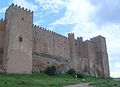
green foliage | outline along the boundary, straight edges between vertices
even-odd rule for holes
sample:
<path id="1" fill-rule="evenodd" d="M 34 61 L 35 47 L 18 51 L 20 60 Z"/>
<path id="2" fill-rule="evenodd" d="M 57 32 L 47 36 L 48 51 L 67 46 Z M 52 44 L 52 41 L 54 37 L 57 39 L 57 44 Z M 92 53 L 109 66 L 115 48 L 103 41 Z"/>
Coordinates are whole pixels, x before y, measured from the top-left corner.
<path id="1" fill-rule="evenodd" d="M 78 73 L 76 74 L 78 78 L 82 79 L 85 78 L 85 75 L 81 73 Z"/>
<path id="2" fill-rule="evenodd" d="M 74 69 L 70 69 L 70 71 L 69 69 L 67 73 L 71 75 L 74 75 L 75 74 L 75 70 Z"/>
<path id="3" fill-rule="evenodd" d="M 88 85 L 94 85 L 96 87 L 120 87 L 120 82 L 115 81 L 111 79 L 98 78 L 91 76 L 85 76 L 85 78 L 87 82 L 87 83 L 91 83 Z"/>
<path id="4" fill-rule="evenodd" d="M 0 74 L 0 87 L 62 87 L 66 85 L 70 85 L 79 83 L 80 81 L 75 79 L 74 76 L 73 76 L 66 74 L 60 74 L 52 76 L 50 76 L 44 73 L 35 73 L 31 74 Z"/>
<path id="5" fill-rule="evenodd" d="M 52 76 L 50 76 L 44 73 L 34 73 L 32 74 L 0 74 L 0 87 L 62 87 L 67 85 L 78 84 L 83 81 L 79 80 L 81 79 L 77 79 L 73 76 L 75 75 L 63 74 L 59 74 Z M 97 77 L 88 76 L 84 76 L 86 81 L 84 82 L 91 83 L 88 85 L 94 85 L 94 87 L 120 87 L 120 81 L 114 81 L 109 79 L 95 78 Z"/>
<path id="6" fill-rule="evenodd" d="M 48 67 L 45 71 L 46 74 L 51 75 L 56 75 L 57 73 L 56 67 L 54 66 L 50 66 L 52 67 Z"/>

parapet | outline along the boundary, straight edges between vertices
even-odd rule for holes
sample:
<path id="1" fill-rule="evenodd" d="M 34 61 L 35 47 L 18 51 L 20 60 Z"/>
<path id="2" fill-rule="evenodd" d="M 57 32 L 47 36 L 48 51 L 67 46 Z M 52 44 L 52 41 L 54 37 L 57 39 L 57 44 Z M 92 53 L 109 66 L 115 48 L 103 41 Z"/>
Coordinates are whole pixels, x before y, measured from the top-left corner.
<path id="1" fill-rule="evenodd" d="M 89 40 L 85 40 L 84 43 L 91 43 L 91 41 Z"/>
<path id="2" fill-rule="evenodd" d="M 48 29 L 38 26 L 33 24 L 33 27 L 36 29 L 40 29 L 46 32 L 50 33 L 54 35 L 60 36 L 62 38 L 68 39 L 66 38 L 69 38 L 65 36 L 57 33 Z"/>
<path id="3" fill-rule="evenodd" d="M 104 39 L 106 38 L 100 35 L 97 36 L 89 39 L 91 40 L 89 41 L 93 41 L 92 42 L 99 39 Z"/>
<path id="4" fill-rule="evenodd" d="M 77 39 L 78 41 L 82 41 L 83 43 L 83 37 L 77 37 Z"/>
<path id="5" fill-rule="evenodd" d="M 4 19 L 0 19 L 0 31 L 5 31 L 5 20 Z"/>
<path id="6" fill-rule="evenodd" d="M 74 36 L 74 33 L 68 33 L 68 36 Z"/>
<path id="7" fill-rule="evenodd" d="M 0 19 L 0 22 L 4 22 L 4 20 L 2 19 Z"/>
<path id="8" fill-rule="evenodd" d="M 32 13 L 34 12 L 28 9 L 24 9 L 26 8 L 16 5 L 13 4 L 15 3 L 12 3 L 7 10 L 11 8 L 15 8 L 20 9 L 27 12 Z"/>
<path id="9" fill-rule="evenodd" d="M 69 33 L 68 36 L 70 38 L 74 38 L 74 33 Z"/>

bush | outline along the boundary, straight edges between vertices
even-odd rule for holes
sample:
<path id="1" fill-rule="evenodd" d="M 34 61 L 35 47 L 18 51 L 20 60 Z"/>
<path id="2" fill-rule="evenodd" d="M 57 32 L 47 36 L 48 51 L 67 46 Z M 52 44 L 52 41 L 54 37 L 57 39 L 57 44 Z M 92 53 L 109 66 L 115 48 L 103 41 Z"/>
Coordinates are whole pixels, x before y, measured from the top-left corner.
<path id="1" fill-rule="evenodd" d="M 79 73 L 77 74 L 76 74 L 78 78 L 82 79 L 86 77 L 82 74 L 80 73 Z"/>
<path id="2" fill-rule="evenodd" d="M 50 66 L 52 67 L 48 67 L 45 71 L 46 74 L 51 75 L 56 75 L 56 71 L 57 73 L 56 68 L 55 66 Z"/>
<path id="3" fill-rule="evenodd" d="M 69 69 L 67 73 L 71 75 L 74 75 L 75 74 L 75 70 L 74 69 L 70 69 L 70 71 Z"/>

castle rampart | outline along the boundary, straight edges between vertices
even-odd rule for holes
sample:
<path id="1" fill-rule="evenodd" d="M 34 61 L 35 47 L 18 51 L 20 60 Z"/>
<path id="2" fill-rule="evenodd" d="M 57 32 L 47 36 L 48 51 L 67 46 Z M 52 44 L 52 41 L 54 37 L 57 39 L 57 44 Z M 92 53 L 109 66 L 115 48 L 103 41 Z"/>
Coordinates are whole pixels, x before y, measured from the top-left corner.
<path id="1" fill-rule="evenodd" d="M 69 49 L 70 49 L 69 45 L 69 41 L 67 37 L 61 35 L 51 31 L 49 31 L 46 29 L 41 28 L 37 27 L 34 27 L 33 32 L 34 32 L 33 35 L 33 42 L 34 52 L 37 53 L 44 53 L 52 55 L 61 56 L 65 57 L 66 58 L 70 58 L 70 54 Z M 42 44 L 39 44 L 40 43 Z"/>
<path id="2" fill-rule="evenodd" d="M 0 69 L 4 71 L 6 73 L 26 73 L 39 72 L 43 71 L 49 66 L 55 65 L 59 70 L 59 72 L 65 72 L 70 69 L 72 68 L 76 70 L 78 72 L 83 72 L 90 75 L 94 76 L 105 77 L 109 77 L 109 68 L 107 51 L 105 38 L 101 36 L 98 36 L 90 39 L 90 40 L 85 41 L 84 42 L 82 37 L 78 37 L 76 40 L 73 33 L 69 33 L 67 37 L 57 33 L 33 24 L 33 11 L 28 10 L 16 5 L 12 4 L 6 11 L 5 20 L 0 20 Z"/>

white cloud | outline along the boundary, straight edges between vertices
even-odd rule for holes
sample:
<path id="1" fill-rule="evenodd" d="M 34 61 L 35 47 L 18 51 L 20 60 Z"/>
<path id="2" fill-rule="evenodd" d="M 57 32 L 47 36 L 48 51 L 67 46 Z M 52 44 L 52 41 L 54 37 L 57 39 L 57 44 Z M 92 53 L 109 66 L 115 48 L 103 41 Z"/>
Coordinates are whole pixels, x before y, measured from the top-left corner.
<path id="1" fill-rule="evenodd" d="M 3 7 L 5 8 L 0 8 L 0 13 L 5 13 L 5 12 L 7 8 L 8 7 Z"/>
<path id="2" fill-rule="evenodd" d="M 92 5 L 90 1 L 91 0 L 35 0 L 35 2 L 39 3 L 39 5 L 35 5 L 31 3 L 26 1 L 27 0 L 13 0 L 13 3 L 20 5 L 26 8 L 30 9 L 34 11 L 37 11 L 40 7 L 42 10 L 46 10 L 47 12 L 58 13 L 63 7 L 66 10 L 64 16 L 61 18 L 52 23 L 50 27 L 51 27 L 51 29 L 55 27 L 55 26 L 61 24 L 59 25 L 73 24 L 74 26 L 71 32 L 75 33 L 75 35 L 79 37 L 80 36 L 84 37 L 84 39 L 88 39 L 95 36 L 100 35 L 106 37 L 108 50 L 110 61 L 111 71 L 111 75 L 112 77 L 116 77 L 120 76 L 119 71 L 120 73 L 120 63 L 116 63 L 115 66 L 113 66 L 115 62 L 116 61 L 120 61 L 119 57 L 118 59 L 120 53 L 119 48 L 120 50 L 120 38 L 119 40 L 120 34 L 120 24 L 114 24 L 113 22 L 109 23 L 99 24 L 95 21 L 98 20 L 96 21 L 100 20 L 94 17 L 99 9 L 99 5 L 97 8 L 97 5 Z M 42 13 L 36 12 L 35 15 L 36 17 L 41 16 L 38 18 L 41 18 Z M 44 20 L 40 21 L 37 21 L 34 23 L 38 25 L 43 22 Z M 4 12 L 4 8 L 2 9 L 0 9 L 0 13 L 3 12 Z M 46 12 L 44 15 L 47 14 Z M 104 19 L 100 19 L 103 20 L 104 22 Z M 103 10 L 105 11 L 104 8 Z M 101 12 L 100 15 L 102 14 Z M 98 14 L 97 16 L 99 16 Z M 108 17 L 109 19 L 109 16 Z M 114 57 L 115 56 L 117 57 Z"/>
<path id="3" fill-rule="evenodd" d="M 65 6 L 66 6 L 66 5 L 69 0 L 34 0 L 39 3 L 43 10 L 48 10 L 46 11 L 55 13 L 59 12 L 59 10 Z"/>
<path id="4" fill-rule="evenodd" d="M 38 9 L 37 5 L 35 5 L 31 3 L 26 1 L 27 0 L 14 0 L 11 2 L 21 6 L 29 9 L 33 11 L 36 11 Z"/>
<path id="5" fill-rule="evenodd" d="M 116 68 L 120 69 L 120 63 L 117 62 L 115 66 Z"/>
<path id="6" fill-rule="evenodd" d="M 120 77 L 120 71 L 112 72 L 111 70 L 111 76 L 115 78 L 116 78 Z"/>
<path id="7" fill-rule="evenodd" d="M 74 25 L 74 30 L 78 29 L 82 31 L 86 31 L 85 28 L 86 26 L 86 30 L 87 28 L 90 32 L 89 27 L 93 26 L 91 27 L 94 27 L 94 23 L 90 23 L 91 18 L 96 9 L 95 10 L 95 6 L 94 8 L 90 3 L 89 0 L 70 0 L 66 6 L 66 11 L 63 17 L 58 20 L 57 20 L 50 26 L 55 26 L 59 24 L 63 25 L 70 24 L 74 24 L 75 26 Z"/>
<path id="8" fill-rule="evenodd" d="M 93 6 L 90 2 L 90 0 L 70 0 L 66 6 L 66 11 L 63 17 L 58 20 L 57 19 L 54 23 L 53 22 L 51 26 L 55 27 L 55 26 L 60 24 L 63 25 L 70 24 L 74 24 L 74 26 L 72 30 L 70 31 L 74 33 L 75 33 L 76 36 L 82 36 L 86 39 L 88 39 L 95 36 L 100 35 L 104 36 L 105 38 L 106 36 L 108 51 L 110 60 L 111 72 L 111 76 L 115 77 L 116 76 L 120 76 L 120 74 L 118 73 L 118 69 L 119 65 L 118 67 L 119 63 L 115 69 L 113 69 L 113 66 L 112 68 L 114 62 L 112 60 L 116 61 L 120 61 L 120 59 L 118 59 L 118 54 L 120 54 L 120 50 L 119 52 L 120 46 L 120 38 L 119 40 L 120 34 L 120 24 L 110 23 L 109 22 L 104 24 L 99 24 L 93 20 L 95 20 L 94 14 L 95 15 L 98 9 L 97 7 Z M 116 58 L 114 57 L 112 56 L 116 56 Z"/>
<path id="9" fill-rule="evenodd" d="M 53 24 L 53 25 L 60 24 L 75 24 L 79 23 L 80 25 L 80 22 L 85 22 L 90 20 L 90 17 L 95 9 L 88 1 L 89 0 L 70 0 L 66 6 L 66 11 L 64 17 L 58 20 L 54 23 Z"/>
<path id="10" fill-rule="evenodd" d="M 38 25 L 39 25 L 44 22 L 44 20 L 40 20 L 38 21 L 37 21 L 33 24 Z"/>
<path id="11" fill-rule="evenodd" d="M 111 71 L 111 76 L 116 78 L 120 77 L 120 63 L 118 62 L 117 61 L 113 67 L 115 68 L 112 70 Z"/>

